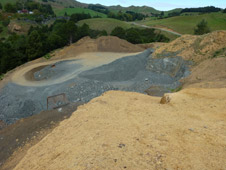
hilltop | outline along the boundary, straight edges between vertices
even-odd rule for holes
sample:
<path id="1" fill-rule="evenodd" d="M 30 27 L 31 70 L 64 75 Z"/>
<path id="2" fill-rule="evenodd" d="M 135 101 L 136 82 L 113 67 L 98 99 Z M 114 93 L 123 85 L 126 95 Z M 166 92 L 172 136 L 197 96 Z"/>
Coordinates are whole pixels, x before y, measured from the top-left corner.
<path id="1" fill-rule="evenodd" d="M 161 27 L 166 28 L 173 30 L 182 34 L 194 34 L 194 29 L 198 23 L 204 19 L 208 22 L 208 26 L 210 27 L 211 31 L 220 30 L 226 30 L 226 23 L 225 21 L 226 13 L 219 12 L 215 13 L 217 12 L 213 13 L 209 13 L 198 15 L 200 14 L 195 13 L 191 13 L 187 15 L 177 16 L 172 17 L 168 18 L 158 19 L 156 21 L 155 17 L 154 19 L 150 18 L 140 22 L 139 23 L 149 26 Z"/>

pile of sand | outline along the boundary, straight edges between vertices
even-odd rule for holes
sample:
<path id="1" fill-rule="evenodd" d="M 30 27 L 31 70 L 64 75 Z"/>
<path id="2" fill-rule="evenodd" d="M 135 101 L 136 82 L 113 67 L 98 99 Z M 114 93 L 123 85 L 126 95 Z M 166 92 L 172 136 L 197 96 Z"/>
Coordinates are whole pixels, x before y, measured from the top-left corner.
<path id="1" fill-rule="evenodd" d="M 171 56 L 173 57 L 176 55 L 181 56 L 186 60 L 191 60 L 195 62 L 199 62 L 209 58 L 211 57 L 219 50 L 226 47 L 226 31 L 216 31 L 211 33 L 200 36 L 188 35 L 184 35 L 168 44 L 162 44 L 164 45 L 158 47 L 153 55 L 157 57 L 162 57 L 166 56 L 167 57 Z"/>
<path id="2" fill-rule="evenodd" d="M 163 105 L 159 104 L 160 98 L 136 93 L 128 92 L 111 91 L 100 97 L 94 99 L 89 103 L 80 107 L 69 119 L 64 121 L 48 135 L 36 145 L 30 148 L 25 156 L 15 168 L 19 170 L 46 169 L 126 169 L 211 169 L 225 169 L 226 147 L 226 116 L 225 112 L 226 108 L 226 88 L 223 89 L 187 89 L 170 95 L 171 100 L 169 104 Z"/>
<path id="3" fill-rule="evenodd" d="M 191 71 L 191 75 L 185 79 L 183 80 L 184 84 L 184 88 L 191 87 L 213 88 L 226 88 L 226 57 L 220 57 L 222 58 L 218 58 L 210 59 L 206 60 L 195 66 Z"/>
<path id="4" fill-rule="evenodd" d="M 145 48 L 138 45 L 135 45 L 130 43 L 125 40 L 119 39 L 118 37 L 110 36 L 103 36 L 96 39 L 92 39 L 89 37 L 85 37 L 80 40 L 77 42 L 69 46 L 62 49 L 63 50 L 56 51 L 54 59 L 55 58 L 66 58 L 74 56 L 81 53 L 88 52 L 118 52 L 129 53 L 140 52 L 145 50 Z"/>

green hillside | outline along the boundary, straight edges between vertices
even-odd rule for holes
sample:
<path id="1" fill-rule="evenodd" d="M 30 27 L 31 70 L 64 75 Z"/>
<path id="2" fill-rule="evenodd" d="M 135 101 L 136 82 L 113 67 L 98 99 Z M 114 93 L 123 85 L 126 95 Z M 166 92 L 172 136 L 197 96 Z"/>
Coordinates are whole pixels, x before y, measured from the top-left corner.
<path id="1" fill-rule="evenodd" d="M 150 19 L 148 19 L 144 21 L 138 22 L 149 26 L 161 26 L 166 27 L 180 33 L 185 34 L 192 34 L 194 33 L 194 29 L 199 22 L 203 19 L 204 19 L 208 22 L 209 28 L 210 26 L 211 31 L 220 30 L 226 30 L 226 14 L 222 13 L 211 13 L 207 14 L 200 15 L 186 16 L 179 16 L 163 19 L 156 20 Z"/>
<path id="2" fill-rule="evenodd" d="M 162 12 L 160 11 L 159 11 L 151 7 L 145 6 L 141 6 L 143 7 L 136 6 L 124 7 L 117 5 L 119 6 L 112 6 L 108 7 L 108 9 L 114 12 L 123 11 L 123 12 L 130 11 L 136 12 L 139 13 L 148 14 L 153 13 L 158 14 Z"/>
<path id="3" fill-rule="evenodd" d="M 105 15 L 105 14 L 94 11 L 89 9 L 81 8 L 65 8 L 61 10 L 56 10 L 54 11 L 57 16 L 64 16 L 65 12 L 69 15 L 73 14 L 74 13 L 81 13 L 90 14 L 92 17 L 97 16 L 104 18 L 108 17 Z"/>
<path id="4" fill-rule="evenodd" d="M 79 21 L 78 24 L 81 25 L 85 23 L 88 24 L 91 29 L 98 30 L 105 30 L 109 33 L 111 33 L 111 32 L 114 28 L 118 26 L 123 28 L 127 29 L 131 27 L 132 27 L 132 25 L 122 21 L 114 19 L 106 18 L 95 18 L 93 19 L 88 19 Z"/>
<path id="5" fill-rule="evenodd" d="M 4 5 L 7 3 L 15 3 L 17 1 L 15 0 L 1 0 L 0 2 L 3 6 Z"/>

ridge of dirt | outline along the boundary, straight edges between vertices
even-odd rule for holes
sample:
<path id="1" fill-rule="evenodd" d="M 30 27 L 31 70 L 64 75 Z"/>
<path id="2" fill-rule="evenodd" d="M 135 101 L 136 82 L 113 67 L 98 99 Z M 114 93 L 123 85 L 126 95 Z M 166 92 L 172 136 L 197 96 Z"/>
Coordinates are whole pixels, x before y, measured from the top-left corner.
<path id="1" fill-rule="evenodd" d="M 195 63 L 199 63 L 211 57 L 219 50 L 226 47 L 226 31 L 216 31 L 211 33 L 199 36 L 191 35 L 184 35 L 169 43 L 158 47 L 156 50 L 153 54 L 153 56 L 158 57 L 166 57 L 181 56 L 186 60 L 191 60 L 195 62 Z"/>
<path id="2" fill-rule="evenodd" d="M 77 42 L 69 46 L 62 49 L 63 50 L 58 50 L 56 51 L 54 59 L 65 58 L 69 58 L 73 56 L 75 55 L 73 54 L 79 54 L 85 52 L 120 52 L 133 53 L 140 52 L 145 50 L 145 48 L 141 47 L 142 46 L 132 44 L 126 41 L 114 36 L 103 36 L 96 39 L 92 39 L 89 37 L 85 37 L 81 39 Z"/>
<path id="3" fill-rule="evenodd" d="M 152 97 L 145 95 L 131 92 L 109 91 L 102 96 L 94 99 L 89 103 L 79 107 L 77 111 L 73 113 L 71 117 L 63 122 L 41 141 L 37 144 L 29 149 L 25 156 L 16 167 L 15 169 L 54 169 L 125 169 L 123 168 L 132 169 L 225 169 L 226 147 L 226 117 L 225 113 L 226 107 L 226 88 L 218 89 L 201 89 L 194 88 L 183 90 L 177 93 L 170 94 L 170 104 L 160 105 L 160 97 Z"/>

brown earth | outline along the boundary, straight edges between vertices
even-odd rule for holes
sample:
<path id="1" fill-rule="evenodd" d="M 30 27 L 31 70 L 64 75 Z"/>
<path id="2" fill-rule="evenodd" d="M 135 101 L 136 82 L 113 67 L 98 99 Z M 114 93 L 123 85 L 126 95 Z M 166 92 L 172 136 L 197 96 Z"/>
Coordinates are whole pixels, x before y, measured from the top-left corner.
<path id="1" fill-rule="evenodd" d="M 220 89 L 193 89 L 186 89 L 174 94 L 170 94 L 170 103 L 162 105 L 159 97 L 153 97 L 141 94 L 129 92 L 109 91 L 102 96 L 94 99 L 87 104 L 79 107 L 77 111 L 73 113 L 69 119 L 65 120 L 48 135 L 35 145 L 28 150 L 26 154 L 15 169 L 31 170 L 54 169 L 126 169 L 198 169 L 225 169 L 226 149 L 226 88 Z"/>
<path id="2" fill-rule="evenodd" d="M 92 39 L 89 37 L 85 37 L 80 40 L 77 42 L 69 46 L 64 48 L 61 50 L 57 50 L 56 53 L 52 54 L 54 55 L 54 59 L 69 58 L 75 55 L 75 54 L 79 54 L 85 52 L 121 52 L 132 53 L 144 51 L 146 49 L 143 47 L 138 46 L 140 45 L 135 45 L 130 43 L 125 40 L 119 39 L 118 37 L 110 36 L 103 36 L 96 39 Z"/>
<path id="3" fill-rule="evenodd" d="M 183 88 L 193 87 L 208 88 L 226 88 L 226 57 L 221 57 L 219 58 L 209 59 L 204 61 L 192 68 L 191 73 L 191 75 L 182 81 L 184 83 Z"/>
<path id="4" fill-rule="evenodd" d="M 196 63 L 198 63 L 211 57 L 219 50 L 226 47 L 226 31 L 215 31 L 215 32 L 207 34 L 201 36 L 189 35 L 184 35 L 181 37 L 175 40 L 170 43 L 163 45 L 156 49 L 156 50 L 153 55 L 156 57 L 170 56 L 173 57 L 176 55 L 181 56 L 186 60 L 191 60 L 195 62 Z"/>

